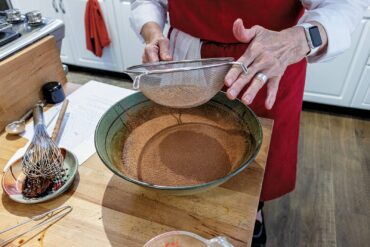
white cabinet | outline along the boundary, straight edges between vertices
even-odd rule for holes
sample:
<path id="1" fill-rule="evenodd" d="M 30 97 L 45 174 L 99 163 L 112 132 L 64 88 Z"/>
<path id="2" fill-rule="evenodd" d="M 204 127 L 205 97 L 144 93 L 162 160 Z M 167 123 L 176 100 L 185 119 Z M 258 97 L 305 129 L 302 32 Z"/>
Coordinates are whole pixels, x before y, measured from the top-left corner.
<path id="1" fill-rule="evenodd" d="M 144 45 L 133 31 L 130 26 L 129 18 L 131 11 L 130 0 L 113 0 L 114 12 L 118 29 L 118 31 L 121 47 L 121 55 L 124 59 L 123 64 L 125 68 L 129 67 L 133 65 L 140 64 L 142 59 L 142 54 L 144 49 Z"/>
<path id="2" fill-rule="evenodd" d="M 63 2 L 59 0 L 12 0 L 13 7 L 20 9 L 24 13 L 29 12 L 27 11 L 37 10 L 41 11 L 42 15 L 46 17 L 50 17 L 63 20 L 65 22 L 64 16 L 61 7 L 63 7 Z M 61 53 L 61 59 L 64 63 L 68 63 L 72 64 L 74 63 L 73 50 L 72 46 L 70 42 L 71 32 L 70 28 L 65 27 L 65 38 L 63 39 Z"/>
<path id="3" fill-rule="evenodd" d="M 86 67 L 115 71 L 123 71 L 123 65 L 121 56 L 120 45 L 113 8 L 112 0 L 99 0 L 100 6 L 102 10 L 106 26 L 112 43 L 107 47 L 104 48 L 102 57 L 98 57 L 86 48 L 85 27 L 84 23 L 85 9 L 87 0 L 63 0 L 65 12 L 64 17 L 66 28 L 68 28 L 71 34 L 70 40 L 72 41 L 74 53 L 74 64 Z"/>
<path id="4" fill-rule="evenodd" d="M 142 55 L 144 50 L 144 46 L 143 41 L 139 39 L 139 37 L 135 34 L 130 25 L 129 19 L 131 11 L 130 0 L 113 0 L 114 12 L 116 19 L 120 41 L 121 47 L 121 53 L 122 51 L 121 57 L 124 58 L 123 64 L 125 69 L 128 67 L 142 63 Z M 164 33 L 166 36 L 169 29 L 169 25 L 167 22 L 164 28 Z"/>
<path id="5" fill-rule="evenodd" d="M 366 64 L 370 62 L 370 21 L 367 15 L 352 35 L 352 41 L 351 48 L 343 54 L 329 62 L 325 63 L 309 64 L 308 66 L 304 98 L 305 101 L 328 104 L 332 105 L 350 107 L 366 109 L 370 109 L 368 101 L 370 96 L 365 96 L 369 86 L 370 77 Z M 370 10 L 367 14 L 369 16 Z"/>
<path id="6" fill-rule="evenodd" d="M 314 102 L 329 104 L 343 106 L 349 106 L 351 100 L 355 90 L 362 70 L 365 63 L 363 61 L 366 57 L 363 52 L 363 48 L 361 44 L 361 38 L 364 31 L 364 27 L 368 21 L 363 20 L 361 24 L 352 35 L 352 41 L 351 48 L 343 54 L 329 62 L 310 64 L 308 65 L 305 89 L 304 100 Z"/>
<path id="7" fill-rule="evenodd" d="M 352 102 L 351 106 L 357 108 L 365 109 L 370 110 L 370 66 L 366 66 L 366 67 L 363 73 L 357 89 Z"/>
<path id="8" fill-rule="evenodd" d="M 31 10 L 40 10 L 44 16 L 56 18 L 63 20 L 65 24 L 65 37 L 62 43 L 61 58 L 63 63 L 99 69 L 121 72 L 123 71 L 123 65 L 118 34 L 114 12 L 112 0 L 99 0 L 100 5 L 102 10 L 106 26 L 112 42 L 108 47 L 104 48 L 102 57 L 97 57 L 86 48 L 85 28 L 84 23 L 85 9 L 87 0 L 12 0 L 13 6 L 19 9 L 24 13 Z"/>

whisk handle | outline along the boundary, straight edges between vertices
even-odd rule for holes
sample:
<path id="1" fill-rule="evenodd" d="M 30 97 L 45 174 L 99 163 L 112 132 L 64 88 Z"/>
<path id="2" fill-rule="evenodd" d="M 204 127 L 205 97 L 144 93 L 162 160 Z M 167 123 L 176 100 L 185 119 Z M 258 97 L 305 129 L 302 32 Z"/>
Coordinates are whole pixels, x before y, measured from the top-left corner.
<path id="1" fill-rule="evenodd" d="M 65 99 L 62 105 L 58 118 L 53 131 L 51 138 L 54 142 L 56 141 L 61 127 L 61 125 L 63 121 L 64 116 L 66 112 L 67 107 L 69 103 L 68 99 Z"/>
<path id="2" fill-rule="evenodd" d="M 34 126 L 36 126 L 40 124 L 44 125 L 43 107 L 43 105 L 42 103 L 38 103 L 34 106 L 33 111 L 33 116 Z"/>

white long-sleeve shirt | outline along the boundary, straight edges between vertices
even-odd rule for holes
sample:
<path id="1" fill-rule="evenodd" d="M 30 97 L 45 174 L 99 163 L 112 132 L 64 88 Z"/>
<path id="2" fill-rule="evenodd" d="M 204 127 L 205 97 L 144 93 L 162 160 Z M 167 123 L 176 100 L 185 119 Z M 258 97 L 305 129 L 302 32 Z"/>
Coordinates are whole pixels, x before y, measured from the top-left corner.
<path id="1" fill-rule="evenodd" d="M 301 23 L 316 21 L 322 24 L 327 34 L 328 40 L 327 50 L 319 55 L 308 56 L 308 62 L 317 62 L 329 60 L 340 54 L 350 47 L 351 41 L 351 34 L 359 23 L 365 11 L 370 4 L 370 0 L 301 0 L 303 6 L 306 10 L 304 14 L 298 22 Z M 131 25 L 137 35 L 140 37 L 141 30 L 144 24 L 151 21 L 158 23 L 163 29 L 167 15 L 167 0 L 137 0 L 132 3 L 131 8 L 132 12 L 130 17 Z"/>

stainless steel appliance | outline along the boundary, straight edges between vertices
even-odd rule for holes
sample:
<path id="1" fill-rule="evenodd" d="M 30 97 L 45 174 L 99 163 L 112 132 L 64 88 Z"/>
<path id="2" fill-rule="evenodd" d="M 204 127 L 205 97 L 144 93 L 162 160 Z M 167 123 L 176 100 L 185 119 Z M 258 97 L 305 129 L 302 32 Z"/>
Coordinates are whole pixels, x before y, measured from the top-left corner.
<path id="1" fill-rule="evenodd" d="M 19 10 L 13 9 L 7 9 L 9 10 L 0 11 L 0 61 L 33 43 L 48 35 L 54 35 L 60 51 L 65 31 L 64 24 L 61 20 L 45 17 L 43 17 L 39 11 L 34 11 L 27 13 L 24 16 Z"/>

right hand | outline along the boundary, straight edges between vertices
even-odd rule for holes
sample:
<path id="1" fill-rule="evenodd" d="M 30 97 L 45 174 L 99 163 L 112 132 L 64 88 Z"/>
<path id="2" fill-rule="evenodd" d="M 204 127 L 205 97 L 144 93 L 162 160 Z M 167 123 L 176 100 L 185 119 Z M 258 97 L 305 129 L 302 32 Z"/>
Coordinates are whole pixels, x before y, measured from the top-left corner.
<path id="1" fill-rule="evenodd" d="M 143 26 L 141 33 L 146 43 L 146 44 L 142 58 L 142 63 L 149 63 L 161 61 L 171 61 L 172 57 L 170 54 L 170 44 L 169 39 L 164 36 L 158 24 L 150 22 Z"/>

